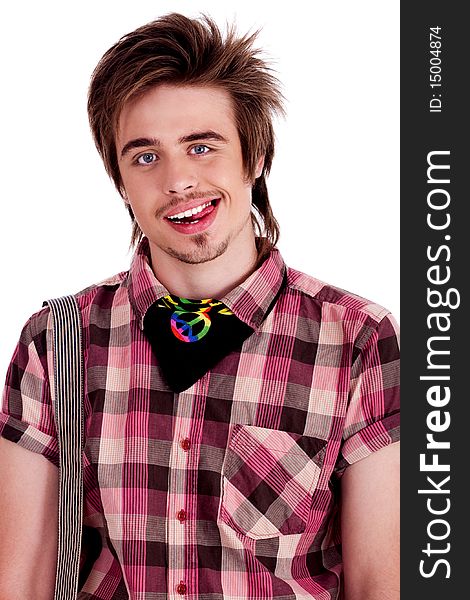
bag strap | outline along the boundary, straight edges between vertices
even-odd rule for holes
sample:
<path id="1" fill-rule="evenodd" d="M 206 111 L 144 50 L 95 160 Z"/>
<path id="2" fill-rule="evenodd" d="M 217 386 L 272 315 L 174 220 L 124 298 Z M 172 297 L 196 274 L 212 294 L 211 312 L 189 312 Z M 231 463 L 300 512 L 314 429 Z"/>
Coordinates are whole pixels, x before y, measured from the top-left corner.
<path id="1" fill-rule="evenodd" d="M 59 497 L 58 530 L 58 556 L 54 600 L 74 600 L 77 596 L 80 559 L 83 513 L 83 475 L 82 458 L 84 421 L 83 412 L 83 369 L 82 332 L 80 311 L 75 297 L 73 295 L 47 301 L 44 304 L 49 306 L 52 314 L 53 332 L 54 378 L 54 405 L 57 429 L 59 450 Z"/>

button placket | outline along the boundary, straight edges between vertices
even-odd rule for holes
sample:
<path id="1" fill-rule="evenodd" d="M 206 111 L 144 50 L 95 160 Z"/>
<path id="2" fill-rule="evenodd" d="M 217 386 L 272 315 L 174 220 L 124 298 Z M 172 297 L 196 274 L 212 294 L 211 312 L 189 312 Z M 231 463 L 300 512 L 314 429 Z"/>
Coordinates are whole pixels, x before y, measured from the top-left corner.
<path id="1" fill-rule="evenodd" d="M 175 416 L 174 441 L 169 463 L 170 470 L 169 477 L 167 517 L 168 563 L 168 581 L 169 597 L 174 599 L 185 596 L 188 592 L 186 564 L 186 547 L 187 525 L 185 526 L 188 516 L 185 509 L 186 501 L 186 475 L 189 457 L 188 452 L 192 445 L 189 435 L 191 424 L 189 417 L 192 411 L 190 405 L 181 401 L 177 403 L 178 408 Z"/>

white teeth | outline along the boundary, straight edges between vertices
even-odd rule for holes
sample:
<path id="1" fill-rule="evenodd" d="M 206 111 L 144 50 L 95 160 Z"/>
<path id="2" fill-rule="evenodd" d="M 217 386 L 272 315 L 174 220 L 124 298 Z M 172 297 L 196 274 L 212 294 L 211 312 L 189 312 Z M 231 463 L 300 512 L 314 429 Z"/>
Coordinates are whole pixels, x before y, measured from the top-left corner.
<path id="1" fill-rule="evenodd" d="M 186 217 L 191 217 L 189 216 L 195 215 L 201 212 L 207 207 L 211 205 L 212 201 L 210 201 L 203 204 L 175 215 L 168 216 L 167 218 L 169 219 L 180 220 Z"/>

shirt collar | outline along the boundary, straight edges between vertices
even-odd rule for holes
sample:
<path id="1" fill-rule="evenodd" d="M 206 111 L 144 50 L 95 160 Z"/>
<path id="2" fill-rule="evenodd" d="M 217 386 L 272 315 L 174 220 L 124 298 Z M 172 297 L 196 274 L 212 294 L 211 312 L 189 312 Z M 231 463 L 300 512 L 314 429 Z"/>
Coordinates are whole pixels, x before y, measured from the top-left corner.
<path id="1" fill-rule="evenodd" d="M 150 265 L 150 250 L 148 240 L 145 236 L 138 246 L 132 260 L 128 276 L 128 280 L 129 300 L 139 323 L 140 329 L 143 329 L 143 319 L 149 307 L 162 297 L 169 294 L 168 290 L 157 280 Z"/>
<path id="2" fill-rule="evenodd" d="M 281 291 L 285 280 L 286 266 L 278 250 L 274 248 L 261 265 L 243 282 L 232 290 L 224 297 L 219 299 L 241 320 L 256 331 L 260 326 Z M 150 265 L 150 252 L 148 240 L 144 237 L 140 243 L 133 257 L 128 276 L 128 286 L 130 303 L 138 320 L 139 326 L 143 330 L 143 319 L 150 306 L 169 292 L 156 278 Z"/>
<path id="3" fill-rule="evenodd" d="M 286 266 L 279 251 L 275 248 L 270 251 L 268 256 L 260 266 L 243 282 L 232 290 L 224 297 L 220 299 L 238 318 L 256 331 L 272 308 L 284 286 L 286 275 Z"/>

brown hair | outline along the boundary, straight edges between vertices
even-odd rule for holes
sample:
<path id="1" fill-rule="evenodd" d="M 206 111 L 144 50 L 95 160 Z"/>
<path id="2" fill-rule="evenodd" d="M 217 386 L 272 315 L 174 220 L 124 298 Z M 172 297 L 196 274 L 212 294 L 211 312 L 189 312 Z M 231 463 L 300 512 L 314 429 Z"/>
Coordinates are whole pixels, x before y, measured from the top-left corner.
<path id="1" fill-rule="evenodd" d="M 247 178 L 253 181 L 252 204 L 257 211 L 251 214 L 256 235 L 264 235 L 259 251 L 260 257 L 278 242 L 279 228 L 269 203 L 266 179 L 271 167 L 274 153 L 274 136 L 272 118 L 275 114 L 283 115 L 283 98 L 278 80 L 253 44 L 259 32 L 238 37 L 234 26 L 229 27 L 225 39 L 214 21 L 205 15 L 198 19 L 191 19 L 181 14 L 171 13 L 145 25 L 124 36 L 106 52 L 93 72 L 88 97 L 88 114 L 93 137 L 108 174 L 123 198 L 125 193 L 119 169 L 115 141 L 115 134 L 122 109 L 126 103 L 158 84 L 189 84 L 218 86 L 228 92 L 232 98 L 236 123 L 241 145 L 243 161 Z M 128 209 L 133 222 L 132 244 L 137 243 L 143 235 L 128 204 Z M 257 161 L 264 155 L 264 166 L 261 176 L 254 180 Z"/>

